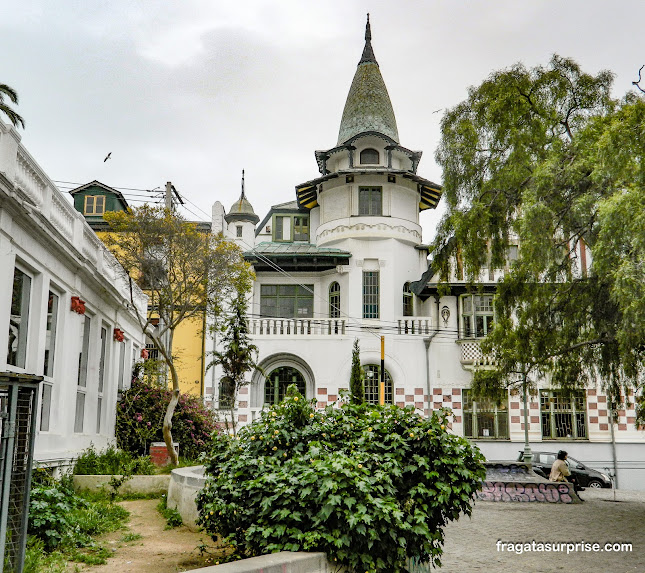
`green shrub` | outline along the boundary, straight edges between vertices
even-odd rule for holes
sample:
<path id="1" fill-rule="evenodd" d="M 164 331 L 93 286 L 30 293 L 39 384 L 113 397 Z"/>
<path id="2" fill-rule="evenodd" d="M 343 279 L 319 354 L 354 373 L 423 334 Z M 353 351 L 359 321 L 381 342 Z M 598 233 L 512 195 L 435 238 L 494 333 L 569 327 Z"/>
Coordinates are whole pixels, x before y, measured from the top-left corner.
<path id="1" fill-rule="evenodd" d="M 47 553 L 58 550 L 70 559 L 94 564 L 105 562 L 106 550 L 92 541 L 92 536 L 119 529 L 125 522 L 129 514 L 125 509 L 104 499 L 89 502 L 74 492 L 71 486 L 71 479 L 67 477 L 59 481 L 47 476 L 45 472 L 36 471 L 33 481 L 36 485 L 31 488 L 28 533 L 34 538 L 31 542 L 31 547 L 40 547 Z M 37 565 L 37 558 L 33 555 L 29 558 Z"/>
<path id="2" fill-rule="evenodd" d="M 30 510 L 28 532 L 41 540 L 46 551 L 51 551 L 60 545 L 66 537 L 72 536 L 76 533 L 70 519 L 73 511 L 82 508 L 87 508 L 89 504 L 75 494 L 66 484 L 52 481 L 51 483 L 32 487 L 30 495 Z"/>
<path id="3" fill-rule="evenodd" d="M 117 407 L 116 434 L 118 447 L 137 457 L 148 453 L 151 442 L 163 442 L 162 425 L 168 403 L 171 397 L 171 391 L 134 379 L 131 388 L 125 391 Z M 213 412 L 205 407 L 200 397 L 181 394 L 172 421 L 172 438 L 179 443 L 181 456 L 195 460 L 207 448 L 211 435 L 216 430 L 216 420 Z"/>
<path id="4" fill-rule="evenodd" d="M 140 475 L 151 474 L 155 472 L 155 467 L 148 456 L 133 457 L 131 453 L 118 449 L 114 445 L 110 445 L 103 451 L 96 451 L 92 445 L 82 452 L 75 461 L 73 469 L 73 475 Z"/>
<path id="5" fill-rule="evenodd" d="M 167 498 L 164 494 L 157 506 L 157 510 L 165 519 L 167 524 L 165 529 L 169 529 L 181 526 L 183 522 L 182 518 L 178 510 L 174 508 L 169 508 L 167 505 Z"/>
<path id="6" fill-rule="evenodd" d="M 198 495 L 199 522 L 211 536 L 220 535 L 244 557 L 280 551 L 321 551 L 351 571 L 394 573 L 405 571 L 406 559 L 413 557 L 419 561 L 440 564 L 443 541 L 443 527 L 462 513 L 470 515 L 475 494 L 485 475 L 480 452 L 465 439 L 445 432 L 448 411 L 442 410 L 428 419 L 418 416 L 413 410 L 390 406 L 373 406 L 344 403 L 318 412 L 291 387 L 285 401 L 264 413 L 261 419 L 243 429 L 237 439 L 224 435 L 216 436 L 207 463 L 208 478 L 205 489 Z"/>

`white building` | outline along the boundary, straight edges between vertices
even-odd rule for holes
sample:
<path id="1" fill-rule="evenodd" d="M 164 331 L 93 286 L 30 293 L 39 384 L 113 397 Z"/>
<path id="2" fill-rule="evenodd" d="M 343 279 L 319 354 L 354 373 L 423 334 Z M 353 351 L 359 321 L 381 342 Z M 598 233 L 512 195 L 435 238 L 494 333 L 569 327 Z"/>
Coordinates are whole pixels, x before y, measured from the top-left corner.
<path id="1" fill-rule="evenodd" d="M 443 406 L 453 409 L 452 432 L 474 439 L 489 459 L 516 459 L 524 440 L 523 414 L 520 396 L 511 395 L 503 407 L 473 402 L 469 394 L 473 365 L 482 358 L 478 343 L 493 320 L 492 300 L 497 276 L 483 274 L 485 294 L 470 293 L 465 282 L 455 277 L 448 295 L 440 296 L 433 276 L 428 276 L 427 248 L 421 244 L 420 211 L 437 206 L 442 187 L 416 174 L 421 154 L 401 146 L 394 112 L 372 49 L 368 20 L 365 47 L 347 98 L 335 147 L 315 153 L 320 175 L 296 187 L 296 200 L 274 206 L 260 223 L 244 193 L 227 214 L 218 202 L 213 209 L 213 231 L 221 231 L 241 245 L 256 271 L 250 324 L 265 376 L 257 372 L 237 400 L 238 422 L 249 423 L 263 406 L 282 397 L 287 385 L 295 381 L 308 398 L 317 398 L 320 408 L 335 401 L 349 386 L 352 343 L 359 338 L 368 401 L 377 402 L 382 336 L 385 344 L 386 402 L 415 408 L 426 415 Z M 645 432 L 635 430 L 633 404 L 622 412 L 614 433 L 618 463 L 614 466 L 606 397 L 594 388 L 568 402 L 555 390 L 545 389 L 529 403 L 529 436 L 535 451 L 567 451 L 597 468 L 617 467 L 620 487 L 643 488 Z M 217 403 L 220 371 L 212 370 L 207 395 Z"/>
<path id="2" fill-rule="evenodd" d="M 133 362 L 138 358 L 145 341 L 130 304 L 129 286 L 115 260 L 72 204 L 65 198 L 23 146 L 15 129 L 0 122 L 0 296 L 0 348 L 6 349 L 0 356 L 0 372 L 16 372 L 43 376 L 37 423 L 38 433 L 35 444 L 35 460 L 52 465 L 63 464 L 92 443 L 99 449 L 114 441 L 115 416 L 118 390 L 129 385 Z M 135 299 L 140 312 L 146 313 L 148 298 L 135 286 Z"/>

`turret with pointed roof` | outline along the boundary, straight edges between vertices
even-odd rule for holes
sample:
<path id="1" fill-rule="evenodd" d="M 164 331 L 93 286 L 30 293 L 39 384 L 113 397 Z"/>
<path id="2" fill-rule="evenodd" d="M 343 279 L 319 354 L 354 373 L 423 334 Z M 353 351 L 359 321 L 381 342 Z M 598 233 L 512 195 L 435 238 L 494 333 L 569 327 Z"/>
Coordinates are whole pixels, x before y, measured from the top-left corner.
<path id="1" fill-rule="evenodd" d="M 230 223 L 234 221 L 246 221 L 251 222 L 255 225 L 259 221 L 259 217 L 255 213 L 251 204 L 247 199 L 245 195 L 244 174 L 244 169 L 242 173 L 241 194 L 239 199 L 232 205 L 229 211 L 225 216 L 226 223 Z"/>
<path id="2" fill-rule="evenodd" d="M 399 142 L 398 130 L 392 105 L 383 79 L 371 45 L 371 30 L 368 13 L 365 36 L 365 46 L 351 85 L 342 116 L 337 145 L 341 145 L 360 133 L 373 131 L 388 136 L 395 143 Z"/>

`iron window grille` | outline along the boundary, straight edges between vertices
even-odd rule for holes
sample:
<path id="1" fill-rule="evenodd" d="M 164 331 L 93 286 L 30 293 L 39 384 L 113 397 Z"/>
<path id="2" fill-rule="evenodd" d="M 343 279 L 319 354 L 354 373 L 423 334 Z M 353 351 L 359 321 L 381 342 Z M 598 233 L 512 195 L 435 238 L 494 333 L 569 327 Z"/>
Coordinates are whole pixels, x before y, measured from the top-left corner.
<path id="1" fill-rule="evenodd" d="M 462 390 L 462 396 L 463 418 L 464 436 L 472 438 L 486 438 L 509 439 L 508 416 L 508 406 L 506 402 L 498 405 L 492 401 L 481 398 L 478 400 L 473 400 L 470 390 Z"/>
<path id="2" fill-rule="evenodd" d="M 540 395 L 542 439 L 588 439 L 586 423 L 586 402 L 584 392 L 574 392 L 568 395 L 564 391 L 550 390 L 541 390 Z"/>
<path id="3" fill-rule="evenodd" d="M 288 386 L 292 384 L 296 385 L 298 392 L 306 397 L 306 384 L 303 376 L 296 368 L 285 366 L 273 370 L 265 380 L 265 404 L 274 405 L 284 400 Z"/>
<path id="4" fill-rule="evenodd" d="M 364 389 L 365 401 L 370 404 L 379 404 L 379 391 L 381 376 L 381 369 L 379 365 L 368 364 L 361 367 L 364 374 Z M 384 378 L 385 378 L 384 400 L 386 404 L 393 404 L 393 381 L 388 371 L 386 369 Z"/>

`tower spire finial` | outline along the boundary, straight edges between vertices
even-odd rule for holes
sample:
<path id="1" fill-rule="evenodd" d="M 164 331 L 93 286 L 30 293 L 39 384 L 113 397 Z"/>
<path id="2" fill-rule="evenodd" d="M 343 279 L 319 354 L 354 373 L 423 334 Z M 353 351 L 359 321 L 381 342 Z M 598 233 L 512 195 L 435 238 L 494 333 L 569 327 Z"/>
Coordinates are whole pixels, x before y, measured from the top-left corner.
<path id="1" fill-rule="evenodd" d="M 243 168 L 242 172 L 241 187 L 241 193 L 240 200 L 246 199 L 245 198 L 245 173 Z"/>
<path id="2" fill-rule="evenodd" d="M 369 13 L 368 12 L 367 17 L 365 36 L 365 45 L 361 59 L 359 62 L 359 65 L 363 63 L 377 63 L 372 47 L 371 42 L 371 29 L 369 17 Z"/>

